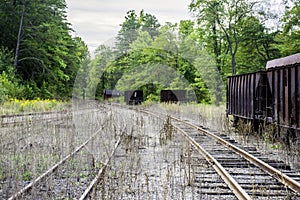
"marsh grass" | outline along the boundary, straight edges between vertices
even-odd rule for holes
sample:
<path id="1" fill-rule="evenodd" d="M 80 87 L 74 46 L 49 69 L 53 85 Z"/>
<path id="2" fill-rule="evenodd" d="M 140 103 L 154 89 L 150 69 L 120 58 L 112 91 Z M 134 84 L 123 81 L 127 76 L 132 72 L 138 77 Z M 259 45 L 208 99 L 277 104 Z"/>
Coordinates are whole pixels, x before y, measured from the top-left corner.
<path id="1" fill-rule="evenodd" d="M 167 118 L 163 121 L 134 111 L 126 110 L 122 111 L 118 110 L 118 114 L 122 114 L 126 121 L 127 131 L 124 135 L 120 148 L 118 148 L 115 156 L 106 171 L 103 182 L 101 182 L 97 188 L 97 195 L 93 198 L 102 199 L 192 199 L 193 184 L 191 182 L 193 179 L 193 162 L 190 163 L 181 161 L 180 156 L 186 147 L 183 138 L 173 128 L 171 119 Z M 118 123 L 119 117 L 116 117 L 114 122 Z M 183 174 L 189 174 L 188 178 L 184 178 Z"/>
<path id="2" fill-rule="evenodd" d="M 299 133 L 296 137 L 296 140 L 290 141 L 290 145 L 291 146 L 287 147 L 282 140 L 283 136 L 278 134 L 277 126 L 270 124 L 263 123 L 260 127 L 258 132 L 253 132 L 251 125 L 248 121 L 240 121 L 235 129 L 233 126 L 233 118 L 230 116 L 226 116 L 225 109 L 225 105 L 215 106 L 216 105 L 196 104 L 160 104 L 156 107 L 151 108 L 153 109 L 162 110 L 166 113 L 181 117 L 183 119 L 188 119 L 194 123 L 201 126 L 223 133 L 236 140 L 240 143 L 249 146 L 254 146 L 258 148 L 261 152 L 275 159 L 279 159 L 296 168 L 300 168 L 300 149 L 299 144 L 300 138 Z"/>
<path id="3" fill-rule="evenodd" d="M 116 108 L 111 106 L 112 112 L 101 112 L 96 109 L 88 109 L 83 112 L 73 113 L 67 113 L 67 118 L 57 114 L 58 122 L 41 122 L 34 118 L 25 124 L 20 124 L 10 127 L 1 127 L 0 156 L 0 178 L 2 194 L 2 198 L 5 199 L 14 192 L 18 190 L 69 153 L 98 130 L 100 130 L 96 136 L 78 155 L 71 159 L 53 175 L 47 178 L 45 186 L 38 185 L 32 191 L 31 197 L 23 199 L 78 199 L 86 187 L 109 156 L 117 138 L 124 132 L 121 144 L 95 189 L 91 196 L 94 199 L 199 199 L 201 195 L 201 179 L 196 179 L 198 168 L 202 167 L 207 168 L 207 164 L 196 156 L 191 147 L 179 133 L 174 129 L 172 120 L 168 117 L 163 121 L 157 119 L 132 110 Z M 183 118 L 189 118 L 197 124 L 202 124 L 212 129 L 230 133 L 234 135 L 228 120 L 224 114 L 224 106 L 216 107 L 208 105 L 169 105 L 154 105 L 147 107 L 153 109 L 163 109 L 165 113 L 174 114 Z M 43 188 L 42 193 L 39 188 Z"/>
<path id="4" fill-rule="evenodd" d="M 158 109 L 160 109 L 168 113 L 179 116 L 184 119 L 185 118 L 186 118 L 201 126 L 202 126 L 218 131 L 224 131 L 228 129 L 228 125 L 227 118 L 225 112 L 225 105 L 215 106 L 216 105 L 198 104 L 179 104 L 181 105 L 175 104 L 159 104 Z"/>

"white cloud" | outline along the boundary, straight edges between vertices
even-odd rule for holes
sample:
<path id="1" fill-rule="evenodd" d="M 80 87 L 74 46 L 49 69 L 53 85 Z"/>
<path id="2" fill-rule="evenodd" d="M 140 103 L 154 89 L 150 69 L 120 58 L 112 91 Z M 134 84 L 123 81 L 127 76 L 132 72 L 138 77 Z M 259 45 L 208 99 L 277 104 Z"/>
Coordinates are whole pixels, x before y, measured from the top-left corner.
<path id="1" fill-rule="evenodd" d="M 82 1 L 78 0 L 66 0 L 68 8 L 67 10 L 68 14 L 68 19 L 76 33 L 79 36 L 84 40 L 89 47 L 90 51 L 94 51 L 96 47 L 115 36 L 120 28 L 120 25 L 124 20 L 127 11 L 132 10 L 136 10 L 137 13 L 142 10 L 155 16 L 162 25 L 166 22 L 170 22 L 174 23 L 184 19 L 191 19 L 188 9 L 188 6 L 191 0 L 115 0 L 86 0 Z"/>

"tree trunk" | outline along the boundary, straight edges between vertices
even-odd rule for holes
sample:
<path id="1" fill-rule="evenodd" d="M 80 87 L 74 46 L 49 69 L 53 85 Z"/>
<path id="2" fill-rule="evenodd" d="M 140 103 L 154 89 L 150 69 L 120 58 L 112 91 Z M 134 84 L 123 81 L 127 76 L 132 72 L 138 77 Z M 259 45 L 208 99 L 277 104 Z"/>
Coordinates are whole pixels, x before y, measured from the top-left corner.
<path id="1" fill-rule="evenodd" d="M 19 51 L 21 39 L 22 29 L 23 25 L 24 17 L 25 12 L 26 0 L 24 0 L 23 4 L 21 17 L 19 29 L 17 41 L 15 56 L 14 61 L 14 69 L 16 73 L 17 70 L 18 61 Z"/>
<path id="2" fill-rule="evenodd" d="M 215 93 L 216 100 L 215 104 L 218 106 L 222 100 L 222 91 L 221 86 L 222 88 L 221 73 L 221 61 L 219 56 L 221 55 L 221 48 L 219 44 L 218 45 L 217 28 L 217 20 L 215 20 L 215 22 L 213 24 L 213 38 L 214 46 L 213 44 L 215 60 L 217 67 L 217 69 L 215 77 L 216 84 Z"/>
<path id="3" fill-rule="evenodd" d="M 232 75 L 236 75 L 236 68 L 235 55 L 233 54 L 231 54 L 231 58 L 232 70 Z"/>

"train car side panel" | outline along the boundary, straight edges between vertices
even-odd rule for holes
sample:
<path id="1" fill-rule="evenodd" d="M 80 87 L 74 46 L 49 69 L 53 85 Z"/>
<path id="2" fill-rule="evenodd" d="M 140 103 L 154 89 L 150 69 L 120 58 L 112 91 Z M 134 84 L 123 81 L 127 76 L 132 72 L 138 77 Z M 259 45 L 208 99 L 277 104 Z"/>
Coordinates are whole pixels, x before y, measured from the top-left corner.
<path id="1" fill-rule="evenodd" d="M 267 76 L 266 72 L 255 72 L 257 73 L 252 73 L 228 77 L 227 82 L 227 114 L 232 115 L 237 118 L 240 118 L 253 121 L 261 121 L 267 116 L 267 112 L 266 107 L 270 104 L 267 99 L 270 94 L 270 88 L 268 85 L 266 77 Z"/>
<path id="2" fill-rule="evenodd" d="M 273 103 L 272 109 L 273 107 L 273 121 L 281 127 L 291 129 L 295 129 L 300 130 L 300 122 L 299 115 L 300 101 L 299 96 L 300 92 L 299 88 L 300 82 L 300 77 L 299 72 L 300 64 L 291 66 L 287 66 L 279 68 L 269 69 L 268 74 L 268 80 L 271 87 Z"/>
<path id="3" fill-rule="evenodd" d="M 234 76 L 228 77 L 227 82 L 227 113 L 230 115 L 247 119 L 252 119 L 254 114 L 253 109 L 254 100 L 254 96 L 253 92 L 248 92 L 251 91 L 255 84 L 254 82 L 255 80 L 255 73 L 251 73 L 253 74 L 249 74 Z"/>
<path id="4" fill-rule="evenodd" d="M 293 94 L 295 101 L 294 99 L 295 103 L 295 105 L 296 111 L 295 109 L 296 115 L 295 114 L 296 118 L 296 124 L 297 124 L 296 126 L 299 130 L 300 124 L 300 69 L 299 65 L 296 69 L 295 78 L 296 76 L 295 83 L 295 92 L 296 90 L 295 94 Z"/>

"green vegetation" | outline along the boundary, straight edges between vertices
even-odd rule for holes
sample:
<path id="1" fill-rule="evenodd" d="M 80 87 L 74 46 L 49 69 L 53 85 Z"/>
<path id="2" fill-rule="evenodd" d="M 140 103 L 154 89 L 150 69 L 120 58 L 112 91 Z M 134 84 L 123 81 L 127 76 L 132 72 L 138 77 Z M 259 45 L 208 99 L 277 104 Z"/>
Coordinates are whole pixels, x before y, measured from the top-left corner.
<path id="1" fill-rule="evenodd" d="M 10 99 L 0 104 L 1 105 L 0 110 L 0 115 L 18 113 L 23 112 L 27 113 L 31 112 L 35 112 L 54 111 L 58 111 L 63 109 L 66 108 L 67 103 L 65 102 L 54 100 L 56 99 L 50 100 L 48 99 L 42 100 L 38 98 L 34 100 L 26 100 Z"/>
<path id="2" fill-rule="evenodd" d="M 11 0 L 7 1 L 1 1 L 0 6 L 0 87 L 0 102 L 9 98 L 28 99 L 43 98 L 52 98 L 65 99 L 71 97 L 73 84 L 78 70 L 82 63 L 82 61 L 88 54 L 87 47 L 81 39 L 76 37 L 74 39 L 70 34 L 71 30 L 66 19 L 66 5 L 64 0 L 48 0 L 44 1 L 28 0 Z"/>
<path id="3" fill-rule="evenodd" d="M 267 61 L 276 58 L 300 52 L 299 45 L 299 1 L 285 2 L 286 7 L 282 17 L 271 15 L 270 11 L 261 9 L 269 2 L 244 1 L 220 1 L 192 0 L 189 6 L 190 11 L 194 14 L 196 22 L 189 20 L 183 20 L 175 24 L 167 23 L 161 26 L 155 17 L 142 11 L 138 14 L 134 11 L 128 12 L 118 34 L 115 48 L 102 45 L 97 50 L 95 59 L 88 63 L 86 68 L 91 70 L 85 74 L 86 78 L 81 85 L 86 85 L 87 96 L 100 98 L 104 89 L 116 88 L 120 90 L 137 89 L 143 89 L 146 100 L 157 100 L 160 89 L 185 89 L 195 91 L 197 102 L 212 103 L 218 104 L 224 102 L 226 77 L 230 75 L 251 72 L 264 69 Z M 267 21 L 280 24 L 278 27 L 268 25 Z"/>
<path id="4" fill-rule="evenodd" d="M 161 25 L 154 15 L 142 11 L 138 13 L 133 10 L 128 11 L 115 40 L 115 46 L 99 45 L 94 59 L 90 58 L 86 45 L 80 38 L 71 36 L 72 31 L 66 17 L 66 4 L 64 0 L 48 0 L 44 1 L 24 0 L 9 0 L 0 2 L 0 102 L 6 101 L 10 98 L 23 99 L 69 99 L 72 94 L 80 98 L 101 98 L 104 89 L 111 89 L 115 88 L 120 90 L 137 89 L 144 89 L 145 100 L 157 100 L 160 89 L 185 89 L 195 91 L 196 102 L 213 103 L 218 104 L 224 102 L 225 96 L 225 80 L 228 75 L 245 73 L 264 69 L 267 61 L 276 58 L 300 52 L 300 39 L 299 20 L 300 4 L 299 0 L 290 0 L 282 2 L 282 15 L 274 15 L 274 10 L 266 10 L 267 1 L 242 0 L 238 1 L 234 0 L 225 1 L 217 0 L 192 0 L 188 6 L 196 21 L 183 20 L 175 24 L 169 23 Z"/>

